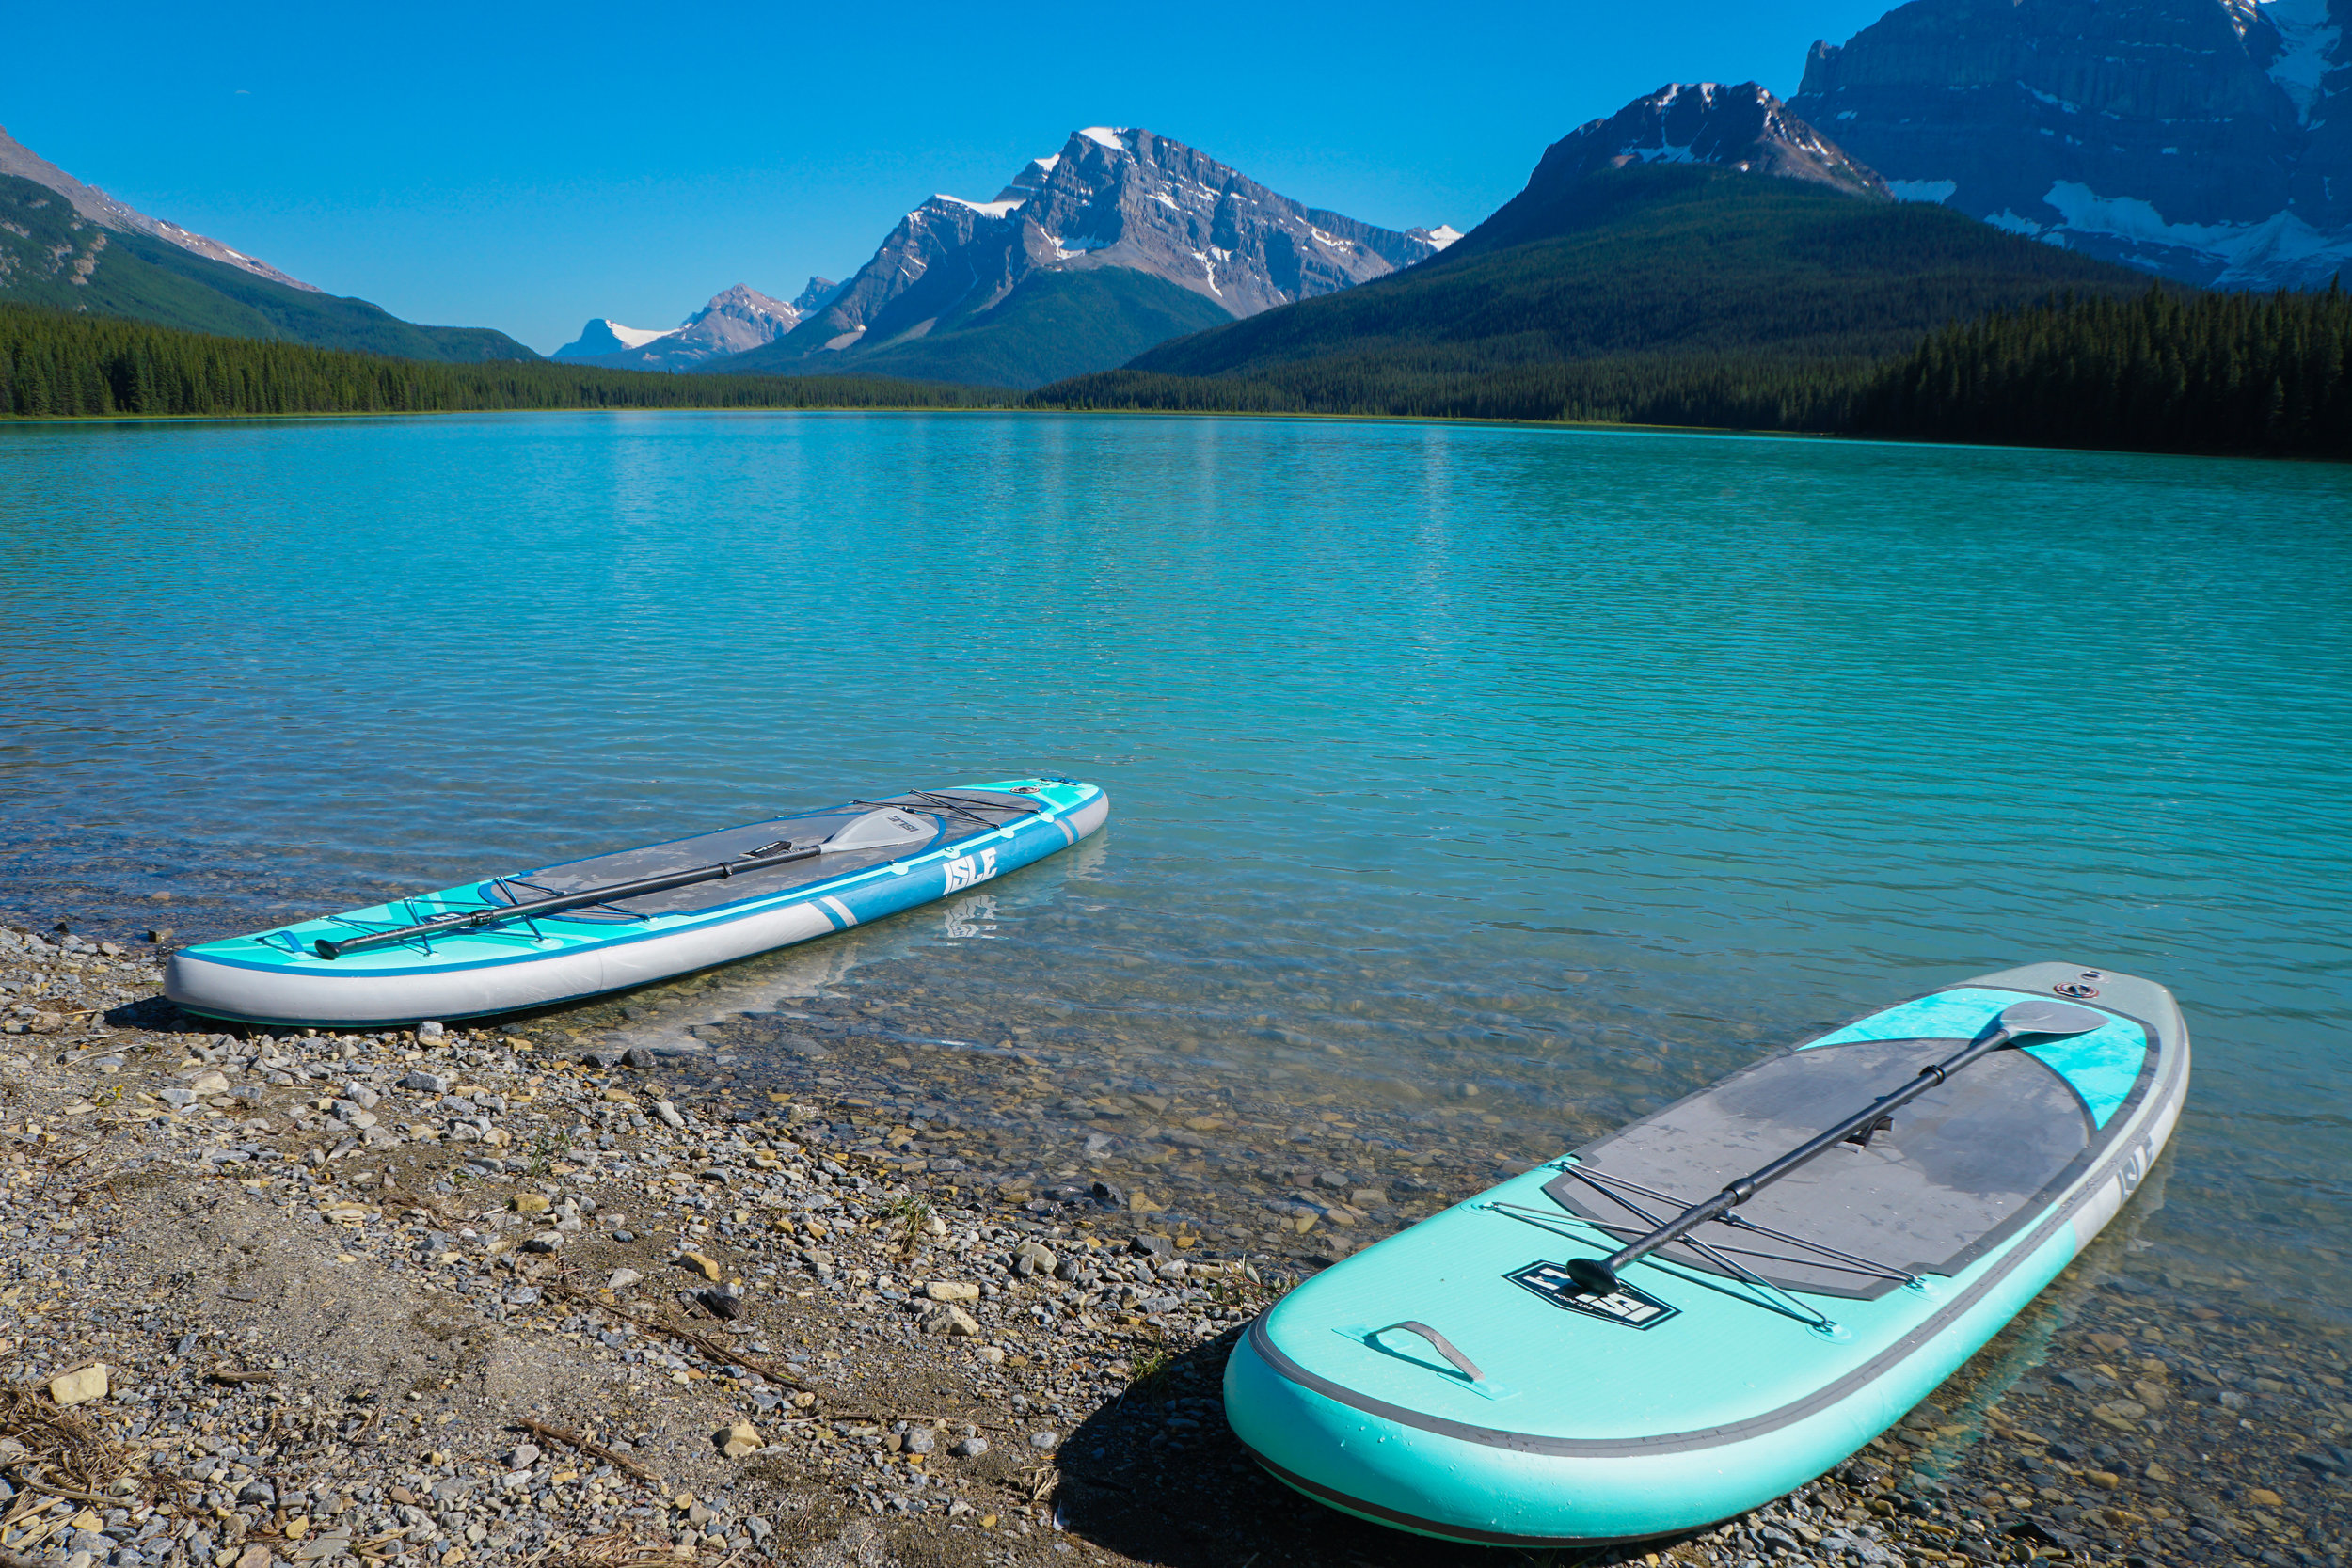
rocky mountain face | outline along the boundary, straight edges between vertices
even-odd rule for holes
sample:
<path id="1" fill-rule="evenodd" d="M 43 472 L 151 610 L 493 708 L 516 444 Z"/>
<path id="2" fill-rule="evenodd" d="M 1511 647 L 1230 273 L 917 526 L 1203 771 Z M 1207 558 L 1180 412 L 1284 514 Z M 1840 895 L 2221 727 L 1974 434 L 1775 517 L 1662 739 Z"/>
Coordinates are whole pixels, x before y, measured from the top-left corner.
<path id="1" fill-rule="evenodd" d="M 1758 83 L 1732 86 L 1710 83 L 1670 84 L 1605 119 L 1588 122 L 1549 149 L 1531 178 L 1531 188 L 1555 187 L 1599 168 L 1640 163 L 1707 163 L 1748 172 L 1811 181 L 1856 195 L 1885 198 L 1884 182 L 1794 114 Z"/>
<path id="2" fill-rule="evenodd" d="M 1670 84 L 1611 115 L 1581 125 L 1547 150 L 1521 193 L 1467 236 L 1466 251 L 1523 243 L 1562 227 L 1562 207 L 1578 199 L 1581 182 L 1595 172 L 1641 165 L 1710 165 L 1738 172 L 1795 180 L 1867 199 L 1892 199 L 1884 180 L 1797 116 L 1764 87 L 1754 82 L 1734 86 L 1708 83 Z"/>
<path id="3" fill-rule="evenodd" d="M 556 351 L 554 358 L 622 369 L 674 372 L 752 350 L 779 339 L 800 323 L 800 309 L 739 284 L 721 293 L 674 329 L 656 331 L 620 326 L 604 318 L 591 319 L 577 341 Z"/>
<path id="4" fill-rule="evenodd" d="M 2014 231 L 2186 281 L 2226 287 L 2323 286 L 2352 261 L 2352 0 L 1911 0 L 1841 46 L 1815 43 L 1793 108 L 1885 175 L 1898 197 L 1940 202 Z"/>
<path id="5" fill-rule="evenodd" d="M 1225 318 L 1239 318 L 1376 278 L 1439 252 L 1457 236 L 1451 229 L 1389 230 L 1284 198 L 1192 148 L 1143 129 L 1094 128 L 1073 133 L 1057 154 L 1030 161 L 989 201 L 936 195 L 906 215 L 869 261 L 777 349 L 761 353 L 761 369 L 780 369 L 783 356 L 859 356 L 964 325 L 1004 305 L 1029 280 L 1047 274 L 1125 273 L 1155 279 L 1198 296 Z M 1124 302 L 1136 291 L 1124 283 L 1086 297 Z M 1172 319 L 1157 300 L 1152 320 Z"/>
<path id="6" fill-rule="evenodd" d="M 790 304 L 796 312 L 804 317 L 826 307 L 841 291 L 842 285 L 834 280 L 813 276 L 802 292 Z"/>
<path id="7" fill-rule="evenodd" d="M 27 179 L 62 196 L 82 217 L 111 230 L 145 234 L 189 252 L 291 288 L 314 293 L 320 290 L 217 241 L 146 214 L 72 176 L 16 141 L 0 127 L 0 173 Z"/>

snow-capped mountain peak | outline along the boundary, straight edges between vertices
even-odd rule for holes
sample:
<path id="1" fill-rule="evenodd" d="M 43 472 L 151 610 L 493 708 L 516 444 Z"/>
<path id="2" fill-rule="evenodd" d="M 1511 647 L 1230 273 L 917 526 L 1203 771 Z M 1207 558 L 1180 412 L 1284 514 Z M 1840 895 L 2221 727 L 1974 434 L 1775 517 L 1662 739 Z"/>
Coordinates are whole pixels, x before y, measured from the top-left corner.
<path id="1" fill-rule="evenodd" d="M 1702 82 L 1668 85 L 1631 103 L 1613 116 L 1588 122 L 1548 150 L 1530 182 L 1529 191 L 1564 183 L 1600 169 L 1636 164 L 1701 164 L 1823 184 L 1855 195 L 1883 198 L 1889 194 L 1880 175 L 1844 151 L 1756 82 L 1732 86 Z"/>
<path id="2" fill-rule="evenodd" d="M 601 317 L 590 320 L 578 340 L 557 350 L 551 358 L 586 361 L 615 368 L 675 371 L 709 359 L 745 352 L 784 336 L 799 324 L 803 313 L 794 307 L 739 284 L 720 293 L 675 328 L 659 330 L 628 327 Z M 810 288 L 815 291 L 824 280 L 812 278 Z"/>
<path id="3" fill-rule="evenodd" d="M 1391 231 L 1286 198 L 1197 150 L 1138 127 L 1092 126 L 1072 132 L 1058 152 L 1025 162 L 991 201 L 938 194 L 907 214 L 875 256 L 820 314 L 824 344 L 866 346 L 926 331 L 944 315 L 986 309 L 1037 272 L 1116 268 L 1149 274 L 1202 295 L 1236 317 L 1362 282 L 1438 253 L 1457 235 L 1453 230 Z"/>

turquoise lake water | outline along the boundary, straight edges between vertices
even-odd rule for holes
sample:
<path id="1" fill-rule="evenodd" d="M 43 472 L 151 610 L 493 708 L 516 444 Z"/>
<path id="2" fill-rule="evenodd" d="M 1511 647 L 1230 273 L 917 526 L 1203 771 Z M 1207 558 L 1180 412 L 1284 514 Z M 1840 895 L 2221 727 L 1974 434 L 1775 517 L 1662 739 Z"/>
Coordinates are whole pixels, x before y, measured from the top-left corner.
<path id="1" fill-rule="evenodd" d="M 0 917 L 124 933 L 162 921 L 190 940 L 850 795 L 1044 768 L 1104 782 L 1115 800 L 1106 835 L 947 917 L 921 912 L 833 984 L 887 991 L 920 973 L 985 993 L 1009 1026 L 1050 1000 L 1164 1053 L 1312 1064 L 1343 1101 L 1472 1081 L 1510 1127 L 1621 1120 L 1805 1032 L 1965 975 L 2046 957 L 2150 974 L 2179 993 L 2196 1039 L 2196 1081 L 2149 1242 L 2198 1279 L 2239 1270 L 2295 1311 L 2352 1304 L 2352 1099 L 2345 1043 L 2352 1018 L 2352 468 L 1628 433 L 1379 424 L 952 414 L 582 416 L 0 428 Z M 954 951 L 985 925 L 985 962 Z"/>

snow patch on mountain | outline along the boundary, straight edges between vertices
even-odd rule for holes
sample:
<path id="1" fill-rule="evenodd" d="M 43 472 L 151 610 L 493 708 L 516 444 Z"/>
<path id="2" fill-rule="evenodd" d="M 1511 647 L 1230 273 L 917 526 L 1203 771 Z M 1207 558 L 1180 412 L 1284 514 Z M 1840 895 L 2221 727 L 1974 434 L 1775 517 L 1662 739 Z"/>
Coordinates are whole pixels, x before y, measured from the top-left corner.
<path id="1" fill-rule="evenodd" d="M 2172 273 L 2201 263 L 2213 287 L 2322 287 L 2352 260 L 2352 227 L 2330 233 L 2319 231 L 2294 212 L 2280 212 L 2257 223 L 2170 223 L 2149 200 L 2131 197 L 2104 197 L 2080 182 L 2056 182 L 2042 199 L 2061 216 L 2058 225 L 2034 226 L 2008 213 L 2017 230 L 2079 249 L 2101 251 L 2105 241 L 2124 248 L 2121 259 L 2154 271 Z"/>
<path id="2" fill-rule="evenodd" d="M 1947 180 L 1887 180 L 1887 189 L 1899 201 L 1940 205 L 1948 201 L 1958 189 L 1957 182 Z"/>
<path id="3" fill-rule="evenodd" d="M 647 329 L 631 327 L 615 323 L 607 318 L 592 318 L 584 325 L 577 339 L 555 351 L 549 357 L 569 360 L 581 360 L 640 349 L 680 329 Z"/>
<path id="4" fill-rule="evenodd" d="M 2300 123 L 2311 125 L 2313 109 L 2322 97 L 2323 79 L 2335 65 L 2343 30 L 2330 18 L 2328 0 L 2263 0 L 2261 10 L 2278 31 L 2283 47 L 2266 71 L 2296 106 Z"/>
<path id="5" fill-rule="evenodd" d="M 1022 204 L 1023 198 L 1002 198 L 990 202 L 979 202 L 942 193 L 935 195 L 932 199 L 954 203 L 994 218 L 1003 218 Z"/>

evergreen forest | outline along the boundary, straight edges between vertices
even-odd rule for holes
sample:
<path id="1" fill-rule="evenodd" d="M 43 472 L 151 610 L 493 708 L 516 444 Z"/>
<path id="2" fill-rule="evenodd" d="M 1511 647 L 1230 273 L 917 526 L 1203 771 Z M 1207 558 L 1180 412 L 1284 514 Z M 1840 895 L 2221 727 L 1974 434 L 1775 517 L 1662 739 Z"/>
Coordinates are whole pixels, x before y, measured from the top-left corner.
<path id="1" fill-rule="evenodd" d="M 1799 359 L 1744 352 L 1603 356 L 1468 370 L 1453 356 L 1422 365 L 1409 354 L 1330 356 L 1239 374 L 1188 376 L 1126 369 L 1046 388 L 1035 400 L 1067 407 L 1416 416 L 1641 423 L 2155 451 L 2288 455 L 2352 459 L 2352 296 L 2334 285 L 2324 293 L 2185 294 L 2156 287 L 2130 299 L 2071 294 L 1945 326 L 1895 356 Z"/>
<path id="2" fill-rule="evenodd" d="M 551 409 L 1007 407 L 1435 417 L 1641 423 L 2139 451 L 2352 457 L 2352 298 L 2339 287 L 2321 293 L 2187 294 L 2154 287 L 2133 298 L 2070 294 L 1943 327 L 1893 356 L 1792 359 L 1737 350 L 1503 364 L 1417 363 L 1410 347 L 1214 376 L 1117 370 L 1031 393 L 857 376 L 674 375 L 530 362 L 455 363 L 402 359 L 268 341 L 217 337 L 114 318 L 0 303 L 0 415 L 19 418 L 361 414 Z"/>
<path id="3" fill-rule="evenodd" d="M 2352 459 L 2352 298 L 2338 282 L 2324 293 L 2181 296 L 2154 289 L 2136 300 L 2070 299 L 1947 327 L 1866 380 L 1843 426 L 1860 433 L 1972 442 L 2171 451 L 2262 452 Z"/>
<path id="4" fill-rule="evenodd" d="M 1013 396 L 996 389 L 860 377 L 689 376 L 573 366 L 543 360 L 459 363 L 400 358 L 276 341 L 215 336 L 141 322 L 0 302 L 0 414 L 23 418 L 425 413 L 509 410 L 799 407 L 818 408 L 950 407 L 1003 404 Z"/>

